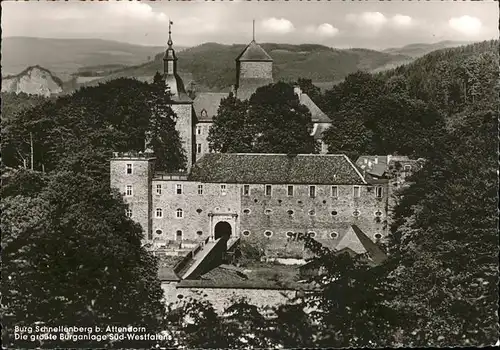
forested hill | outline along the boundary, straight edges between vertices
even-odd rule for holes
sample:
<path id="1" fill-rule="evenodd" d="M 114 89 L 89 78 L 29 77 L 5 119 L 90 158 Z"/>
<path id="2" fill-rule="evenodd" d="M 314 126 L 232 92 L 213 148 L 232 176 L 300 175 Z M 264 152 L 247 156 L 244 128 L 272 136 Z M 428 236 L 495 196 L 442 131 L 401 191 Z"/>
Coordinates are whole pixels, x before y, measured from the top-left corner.
<path id="1" fill-rule="evenodd" d="M 499 46 L 499 40 L 491 40 L 460 47 L 435 51 L 424 56 L 409 64 L 379 74 L 389 84 L 400 84 L 402 89 L 406 90 L 412 98 L 416 98 L 433 103 L 437 107 L 447 116 L 461 112 L 468 105 L 485 96 L 489 96 L 488 92 L 498 86 Z"/>
<path id="2" fill-rule="evenodd" d="M 365 70 L 370 71 L 389 64 L 395 64 L 409 62 L 410 58 L 406 56 L 386 53 L 365 49 L 335 49 L 320 45 L 311 44 L 297 45 L 265 43 L 260 45 L 270 54 L 274 61 L 274 80 L 296 80 L 300 77 L 310 79 L 315 82 L 323 82 L 332 83 L 343 79 L 347 75 L 358 70 Z M 178 67 L 181 73 L 190 73 L 199 90 L 210 90 L 215 91 L 227 89 L 236 82 L 235 59 L 246 46 L 241 44 L 225 45 L 214 43 L 206 43 L 201 45 L 178 52 L 179 63 Z M 137 66 L 123 69 L 105 78 L 107 80 L 118 77 L 136 77 L 153 76 L 155 72 L 161 70 L 163 65 L 163 54 L 158 54 L 153 61 Z"/>

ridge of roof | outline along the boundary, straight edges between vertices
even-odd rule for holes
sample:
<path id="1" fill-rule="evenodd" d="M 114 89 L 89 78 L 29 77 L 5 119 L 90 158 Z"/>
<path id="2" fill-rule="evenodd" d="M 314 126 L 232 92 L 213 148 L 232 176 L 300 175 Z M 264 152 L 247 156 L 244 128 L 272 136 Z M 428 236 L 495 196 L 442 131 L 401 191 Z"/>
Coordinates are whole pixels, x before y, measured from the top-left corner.
<path id="1" fill-rule="evenodd" d="M 294 155 L 290 154 L 230 153 L 209 153 L 203 155 L 194 165 L 189 176 L 189 180 L 196 181 L 218 183 L 257 183 L 280 184 L 284 183 L 295 184 L 314 184 L 363 185 L 367 184 L 353 165 L 345 155 L 305 154 Z"/>
<path id="2" fill-rule="evenodd" d="M 387 255 L 383 252 L 381 248 L 376 245 L 357 225 L 351 225 L 352 229 L 363 246 L 370 256 L 370 257 L 375 264 L 378 265 L 385 261 L 387 259 Z"/>

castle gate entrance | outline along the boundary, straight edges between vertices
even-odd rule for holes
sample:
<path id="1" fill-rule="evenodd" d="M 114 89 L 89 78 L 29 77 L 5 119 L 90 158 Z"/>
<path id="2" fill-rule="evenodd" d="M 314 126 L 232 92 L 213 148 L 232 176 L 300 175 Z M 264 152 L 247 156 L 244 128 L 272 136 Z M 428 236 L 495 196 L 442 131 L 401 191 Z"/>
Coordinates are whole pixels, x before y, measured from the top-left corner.
<path id="1" fill-rule="evenodd" d="M 228 222 L 224 221 L 220 221 L 215 225 L 214 232 L 214 237 L 216 241 L 218 238 L 222 238 L 227 241 L 230 237 L 232 233 L 232 229 L 230 224 Z"/>

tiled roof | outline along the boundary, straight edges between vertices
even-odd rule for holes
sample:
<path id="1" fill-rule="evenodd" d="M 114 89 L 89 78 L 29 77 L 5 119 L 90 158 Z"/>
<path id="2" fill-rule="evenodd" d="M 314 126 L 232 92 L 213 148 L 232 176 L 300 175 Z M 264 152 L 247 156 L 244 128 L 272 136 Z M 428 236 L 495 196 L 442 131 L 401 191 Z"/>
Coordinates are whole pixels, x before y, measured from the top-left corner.
<path id="1" fill-rule="evenodd" d="M 262 47 L 253 40 L 250 43 L 242 52 L 236 59 L 238 61 L 273 61 L 272 59 Z"/>
<path id="2" fill-rule="evenodd" d="M 197 94 L 193 102 L 193 107 L 197 117 L 199 121 L 212 121 L 213 117 L 216 115 L 222 99 L 228 97 L 229 93 L 219 93 L 206 92 L 202 93 L 197 93 Z M 202 115 L 202 110 L 206 110 L 206 115 Z"/>
<path id="3" fill-rule="evenodd" d="M 176 275 L 171 267 L 159 267 L 158 272 L 158 277 L 160 281 L 178 281 L 179 279 L 180 278 Z"/>
<path id="4" fill-rule="evenodd" d="M 217 154 L 206 154 L 199 159 L 193 167 L 189 179 L 193 181 L 225 183 L 292 184 L 366 184 L 360 173 L 348 158 L 344 155 L 315 155 L 311 154 L 303 155 L 269 154 L 248 154 L 225 153 Z"/>
<path id="5" fill-rule="evenodd" d="M 359 168 L 365 171 L 369 174 L 379 177 L 383 176 L 387 169 L 388 162 L 387 161 L 387 156 L 368 156 L 364 155 L 366 156 L 361 156 L 357 159 L 356 164 Z M 377 158 L 377 163 L 375 162 Z"/>
<path id="6" fill-rule="evenodd" d="M 326 115 L 312 100 L 307 94 L 303 93 L 302 92 L 299 96 L 299 100 L 301 104 L 305 105 L 309 110 L 311 114 L 311 119 L 313 122 L 322 123 L 331 123 L 331 120 Z"/>

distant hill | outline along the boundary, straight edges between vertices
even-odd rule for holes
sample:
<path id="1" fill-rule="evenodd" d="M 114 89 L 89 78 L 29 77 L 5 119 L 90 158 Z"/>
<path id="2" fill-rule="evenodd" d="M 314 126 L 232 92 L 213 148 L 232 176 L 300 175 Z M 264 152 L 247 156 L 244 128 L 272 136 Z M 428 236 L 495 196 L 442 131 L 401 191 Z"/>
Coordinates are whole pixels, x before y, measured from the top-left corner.
<path id="1" fill-rule="evenodd" d="M 405 86 L 406 89 L 411 97 L 430 102 L 447 116 L 457 117 L 457 113 L 462 112 L 467 106 L 478 102 L 477 99 L 482 96 L 490 96 L 492 91 L 498 91 L 499 40 L 490 40 L 459 47 L 437 50 L 417 59 L 411 63 L 378 74 L 384 80 Z"/>
<path id="2" fill-rule="evenodd" d="M 48 70 L 39 66 L 33 66 L 28 68 L 16 75 L 2 77 L 2 92 L 22 93 L 45 96 L 46 97 L 63 92 L 63 83 L 59 78 L 55 76 Z"/>
<path id="3" fill-rule="evenodd" d="M 471 44 L 471 42 L 456 41 L 443 41 L 436 43 L 429 44 L 423 43 L 417 43 L 408 45 L 398 48 L 389 48 L 382 51 L 382 52 L 387 53 L 407 56 L 411 57 L 416 58 L 423 56 L 433 51 L 447 48 L 451 48 L 466 45 Z"/>
<path id="4" fill-rule="evenodd" d="M 311 79 L 321 85 L 330 86 L 336 81 L 341 80 L 350 73 L 360 70 L 372 71 L 382 66 L 407 62 L 412 59 L 407 56 L 387 53 L 364 49 L 349 49 L 343 50 L 330 48 L 325 46 L 312 44 L 297 45 L 265 43 L 261 44 L 274 60 L 274 73 L 275 80 L 295 80 L 300 77 Z M 186 49 L 178 53 L 179 63 L 179 70 L 182 75 L 193 75 L 189 79 L 195 82 L 198 91 L 216 91 L 227 90 L 235 81 L 235 58 L 239 55 L 246 45 L 241 44 L 227 45 L 215 43 L 206 43 L 198 46 Z M 134 67 L 128 67 L 113 73 L 102 79 L 94 80 L 86 85 L 120 77 L 135 77 L 139 79 L 151 78 L 157 71 L 162 71 L 162 54 L 158 54 L 154 60 Z"/>
<path id="5" fill-rule="evenodd" d="M 64 81 L 69 80 L 71 75 L 83 67 L 89 66 L 112 65 L 120 65 L 125 66 L 136 65 L 148 61 L 165 48 L 158 46 L 143 46 L 107 40 L 95 39 L 64 39 L 21 37 L 7 37 L 2 39 L 2 60 L 2 75 L 11 75 L 19 73 L 28 67 L 38 65 L 44 67 L 52 72 Z"/>

